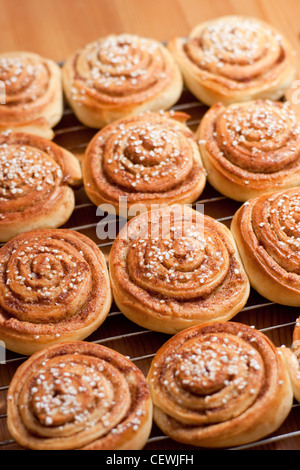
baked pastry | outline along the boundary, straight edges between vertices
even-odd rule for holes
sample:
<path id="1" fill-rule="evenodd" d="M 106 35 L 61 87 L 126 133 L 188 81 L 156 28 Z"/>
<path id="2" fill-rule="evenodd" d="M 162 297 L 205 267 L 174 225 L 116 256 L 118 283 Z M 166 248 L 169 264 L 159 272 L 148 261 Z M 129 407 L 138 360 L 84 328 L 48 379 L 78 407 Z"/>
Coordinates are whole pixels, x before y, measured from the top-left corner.
<path id="1" fill-rule="evenodd" d="M 44 58 L 39 55 L 34 53 L 21 51 L 22 52 L 9 52 L 0 54 L 0 79 L 4 86 L 5 96 L 5 104 L 0 106 L 0 132 L 9 129 L 15 129 L 19 132 L 29 132 L 50 139 L 54 137 L 53 127 L 60 121 L 63 113 L 63 99 L 61 69 L 54 61 Z"/>
<path id="2" fill-rule="evenodd" d="M 41 229 L 19 235 L 4 245 L 0 250 L 0 339 L 4 342 L 7 349 L 21 354 L 30 355 L 50 344 L 70 340 L 74 341 L 86 338 L 103 323 L 111 306 L 112 298 L 105 257 L 94 242 L 81 233 L 65 229 Z"/>
<path id="3" fill-rule="evenodd" d="M 250 102 L 234 104 L 226 107 L 219 103 L 214 105 L 206 113 L 198 128 L 196 134 L 203 163 L 207 171 L 207 177 L 210 184 L 222 194 L 232 199 L 243 202 L 264 193 L 300 185 L 300 125 L 293 110 L 288 102 L 278 102 L 259 100 Z"/>
<path id="4" fill-rule="evenodd" d="M 50 141 L 41 137 L 23 133 L 8 132 L 0 134 L 0 241 L 7 241 L 18 234 L 30 230 L 38 228 L 55 228 L 61 226 L 68 220 L 74 209 L 75 203 L 74 188 L 82 184 L 82 176 L 79 162 L 74 155 Z"/>
<path id="5" fill-rule="evenodd" d="M 175 38 L 169 41 L 168 48 L 175 58 L 182 72 L 186 85 L 199 100 L 210 106 L 219 101 L 227 105 L 232 103 L 260 99 L 280 99 L 296 77 L 296 61 L 295 52 L 287 39 L 272 26 L 256 18 L 236 15 L 217 18 L 200 24 L 195 27 L 187 38 Z"/>
<path id="6" fill-rule="evenodd" d="M 232 220 L 231 229 L 251 284 L 261 295 L 270 300 L 277 303 L 292 306 L 300 306 L 300 277 L 299 273 L 300 259 L 299 245 L 300 229 L 299 223 L 300 203 L 300 187 L 283 191 L 279 191 L 260 196 L 247 202 L 237 211 Z"/>
<path id="7" fill-rule="evenodd" d="M 148 385 L 141 371 L 128 359 L 117 352 L 101 345 L 88 342 L 68 342 L 46 348 L 32 356 L 18 368 L 9 386 L 7 405 L 7 423 L 11 435 L 22 447 L 37 450 L 140 450 L 145 444 L 152 426 L 152 405 Z"/>
<path id="8" fill-rule="evenodd" d="M 142 213 L 129 221 L 116 238 L 111 248 L 109 262 L 111 283 L 114 299 L 121 312 L 132 321 L 145 328 L 165 333 L 172 334 L 187 327 L 206 322 L 229 320 L 243 308 L 249 296 L 249 283 L 244 271 L 233 239 L 227 226 L 185 205 L 174 205 Z"/>
<path id="9" fill-rule="evenodd" d="M 118 120 L 99 131 L 91 141 L 86 151 L 82 169 L 85 189 L 88 196 L 96 205 L 107 204 L 112 206 L 112 211 L 120 214 L 120 206 L 128 210 L 127 217 L 135 215 L 134 209 L 130 212 L 131 205 L 139 204 L 139 211 L 144 207 L 146 211 L 156 204 L 193 203 L 202 192 L 205 185 L 206 179 L 197 144 L 193 134 L 184 123 L 188 117 L 185 113 L 157 113 L 147 112 L 139 115 Z"/>
<path id="10" fill-rule="evenodd" d="M 249 443 L 260 439 L 278 429 L 290 412 L 293 402 L 293 394 L 290 379 L 282 356 L 274 345 L 264 334 L 246 325 L 232 322 L 206 324 L 189 328 L 175 335 L 164 344 L 155 355 L 148 376 L 149 385 L 154 407 L 154 420 L 164 433 L 176 441 L 191 445 L 203 447 L 227 448 Z"/>
<path id="11" fill-rule="evenodd" d="M 130 34 L 120 34 L 107 36 L 87 45 L 68 58 L 63 68 L 63 84 L 66 96 L 78 119 L 87 126 L 98 129 L 111 122 L 126 116 L 140 113 L 148 110 L 157 111 L 170 108 L 180 97 L 183 86 L 182 75 L 172 56 L 164 45 L 154 39 L 146 38 Z"/>
<path id="12" fill-rule="evenodd" d="M 279 349 L 282 354 L 286 364 L 290 377 L 292 385 L 294 396 L 297 401 L 300 402 L 300 362 L 299 364 L 300 356 L 300 317 L 296 321 L 293 334 L 293 341 L 291 347 L 288 347 L 284 345 Z"/>

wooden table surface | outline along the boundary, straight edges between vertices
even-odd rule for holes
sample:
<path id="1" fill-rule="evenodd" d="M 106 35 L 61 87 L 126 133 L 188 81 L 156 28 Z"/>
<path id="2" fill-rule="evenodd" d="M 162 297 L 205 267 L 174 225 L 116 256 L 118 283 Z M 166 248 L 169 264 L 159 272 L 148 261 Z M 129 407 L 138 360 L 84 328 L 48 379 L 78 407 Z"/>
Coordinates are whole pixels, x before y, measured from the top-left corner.
<path id="1" fill-rule="evenodd" d="M 252 15 L 268 21 L 285 33 L 300 54 L 300 43 L 299 39 L 300 29 L 300 0 L 0 0 L 0 51 L 27 49 L 59 61 L 64 59 L 77 48 L 104 35 L 124 32 L 133 33 L 164 40 L 176 35 L 187 35 L 191 28 L 201 21 L 210 19 L 225 14 L 239 14 Z"/>
<path id="2" fill-rule="evenodd" d="M 300 0 L 42 0 L 0 0 L 0 52 L 16 50 L 26 50 L 35 52 L 58 61 L 62 61 L 78 48 L 93 40 L 111 33 L 119 33 L 126 32 L 154 38 L 164 41 L 174 36 L 185 36 L 199 22 L 226 14 L 242 14 L 258 17 L 272 24 L 286 35 L 298 53 L 300 62 Z M 150 362 L 149 358 L 166 339 L 165 335 L 153 334 L 148 335 L 141 329 L 136 330 L 135 326 L 119 315 L 117 323 L 114 319 L 119 312 L 112 312 L 112 316 L 105 322 L 100 334 L 100 338 L 93 335 L 91 340 L 98 340 L 131 356 L 142 357 L 140 361 L 136 359 L 137 363 L 146 374 Z M 294 322 L 299 313 L 296 309 L 271 304 L 254 293 L 245 309 L 234 319 L 253 325 L 269 334 L 277 345 L 288 344 L 291 339 Z M 295 403 L 291 417 L 272 438 L 251 447 L 262 449 L 300 449 L 300 405 Z M 19 448 L 11 439 L 6 426 L 6 400 L 7 386 L 19 362 L 13 354 L 8 365 L 0 367 L 0 450 Z M 66 113 L 61 123 L 57 128 L 56 141 L 68 149 L 83 148 L 82 142 L 87 143 L 93 133 L 79 124 L 71 113 Z M 95 224 L 95 209 L 80 189 L 77 195 L 77 211 L 67 225 L 68 228 L 81 227 L 84 233 L 95 239 Z M 201 199 L 207 201 L 205 213 L 228 222 L 238 205 L 221 197 L 207 185 Z M 152 440 L 147 445 L 146 449 L 179 449 L 180 445 L 160 438 L 159 430 L 155 429 Z M 184 95 L 181 103 L 193 103 L 192 112 L 191 129 L 199 121 L 203 106 L 195 104 L 195 98 L 189 95 Z M 107 247 L 103 247 L 104 253 Z"/>

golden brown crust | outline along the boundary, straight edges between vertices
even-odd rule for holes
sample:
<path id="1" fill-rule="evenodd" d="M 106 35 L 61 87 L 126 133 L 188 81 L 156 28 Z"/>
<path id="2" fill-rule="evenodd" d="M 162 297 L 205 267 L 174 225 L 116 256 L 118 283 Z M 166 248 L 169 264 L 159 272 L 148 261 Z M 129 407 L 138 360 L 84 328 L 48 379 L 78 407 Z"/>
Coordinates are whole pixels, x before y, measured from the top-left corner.
<path id="1" fill-rule="evenodd" d="M 186 206 L 174 205 L 144 213 L 130 220 L 118 235 L 112 247 L 109 260 L 111 283 L 115 302 L 123 313 L 132 321 L 146 328 L 167 333 L 174 333 L 192 325 L 216 320 L 225 321 L 231 318 L 243 308 L 249 296 L 249 284 L 240 261 L 234 241 L 226 226 Z"/>
<path id="2" fill-rule="evenodd" d="M 137 450 L 143 447 L 150 433 L 152 422 L 152 405 L 147 383 L 141 371 L 128 359 L 117 352 L 103 346 L 88 342 L 68 342 L 46 348 L 35 354 L 19 367 L 14 376 L 9 387 L 7 412 L 9 429 L 12 435 L 21 446 L 35 450 L 70 450 L 74 449 L 87 450 Z"/>
<path id="3" fill-rule="evenodd" d="M 296 76 L 296 62 L 295 53 L 286 38 L 270 25 L 256 18 L 237 15 L 222 17 L 199 24 L 193 29 L 188 38 L 174 38 L 168 43 L 168 48 L 175 58 L 182 72 L 186 85 L 199 100 L 210 106 L 219 101 L 228 104 L 256 99 L 269 99 L 276 100 L 281 98 Z"/>
<path id="4" fill-rule="evenodd" d="M 291 347 L 281 346 L 280 351 L 285 361 L 290 377 L 294 395 L 295 399 L 300 403 L 300 317 L 296 321 L 293 334 L 293 341 Z"/>
<path id="5" fill-rule="evenodd" d="M 68 220 L 74 209 L 75 201 L 73 187 L 81 185 L 82 179 L 80 164 L 74 155 L 50 141 L 41 137 L 25 133 L 6 132 L 0 135 L 0 241 L 7 241 L 20 233 L 39 228 L 55 228 L 61 226 Z"/>
<path id="6" fill-rule="evenodd" d="M 109 278 L 105 258 L 95 243 L 82 234 L 65 229 L 41 230 L 24 233 L 14 238 L 0 249 L 0 337 L 7 349 L 23 354 L 29 355 L 50 344 L 70 340 L 81 340 L 87 337 L 103 323 L 110 309 L 112 300 Z"/>
<path id="7" fill-rule="evenodd" d="M 267 337 L 260 332 L 246 325 L 231 322 L 206 324 L 187 329 L 177 334 L 164 344 L 154 357 L 148 376 L 148 381 L 154 406 L 154 419 L 163 432 L 175 440 L 186 444 L 203 447 L 228 447 L 240 445 L 255 441 L 275 431 L 286 418 L 292 407 L 293 395 L 290 380 L 283 360 L 277 349 Z"/>
<path id="8" fill-rule="evenodd" d="M 249 200 L 236 213 L 232 221 L 231 229 L 237 244 L 243 263 L 251 284 L 260 294 L 270 300 L 281 304 L 293 306 L 300 306 L 299 240 L 299 227 L 300 193 L 299 188 L 271 193 Z"/>
<path id="9" fill-rule="evenodd" d="M 170 108 L 177 101 L 181 94 L 183 85 L 181 73 L 173 58 L 165 46 L 153 39 L 130 34 L 120 34 L 107 36 L 87 45 L 68 58 L 63 68 L 63 85 L 68 100 L 79 120 L 90 127 L 100 128 L 109 123 L 128 115 L 137 114 L 148 110 L 157 111 Z"/>
<path id="10" fill-rule="evenodd" d="M 49 59 L 44 58 L 35 53 L 20 51 L 22 52 L 10 52 L 0 54 L 0 80 L 4 83 L 5 89 L 5 104 L 0 107 L 0 132 L 9 129 L 15 129 L 19 132 L 29 132 L 38 135 L 42 137 L 51 139 L 55 135 L 52 129 L 60 120 L 63 113 L 63 100 L 61 72 L 60 68 L 56 63 Z"/>
<path id="11" fill-rule="evenodd" d="M 219 103 L 212 106 L 205 115 L 199 126 L 196 134 L 202 159 L 207 172 L 208 181 L 220 192 L 230 198 L 241 202 L 268 192 L 300 185 L 300 127 L 295 114 L 288 102 L 284 103 L 266 100 L 258 100 L 245 103 L 237 103 L 226 107 Z"/>
<path id="12" fill-rule="evenodd" d="M 126 210 L 135 204 L 140 204 L 148 210 L 155 204 L 193 203 L 203 191 L 206 180 L 198 148 L 193 134 L 184 123 L 188 117 L 185 113 L 156 113 L 148 112 L 139 115 L 122 119 L 107 126 L 97 133 L 88 146 L 83 163 L 83 177 L 86 192 L 90 199 L 98 206 L 102 204 L 112 204 L 112 209 L 119 213 L 120 205 L 126 205 Z"/>

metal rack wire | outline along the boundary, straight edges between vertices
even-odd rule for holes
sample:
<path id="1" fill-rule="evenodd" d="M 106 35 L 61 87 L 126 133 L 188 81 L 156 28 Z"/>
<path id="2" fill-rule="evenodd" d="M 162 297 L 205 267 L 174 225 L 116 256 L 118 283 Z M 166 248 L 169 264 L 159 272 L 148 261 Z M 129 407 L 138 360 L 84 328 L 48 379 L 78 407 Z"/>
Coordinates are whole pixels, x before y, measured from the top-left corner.
<path id="1" fill-rule="evenodd" d="M 126 355 L 146 374 L 153 358 L 159 347 L 168 339 L 168 335 L 158 333 L 144 329 L 130 322 L 113 304 L 110 313 L 102 326 L 86 340 L 113 348 Z M 251 325 L 268 335 L 277 346 L 284 344 L 290 346 L 294 326 L 298 314 L 297 309 L 278 305 L 263 298 L 253 290 L 246 305 L 242 310 L 232 321 L 237 321 Z M 76 204 L 74 212 L 65 227 L 82 232 L 96 242 L 107 258 L 113 240 L 106 240 L 99 243 L 96 233 L 96 227 L 100 222 L 96 215 L 96 208 L 88 199 L 82 187 L 76 191 Z M 88 143 L 96 131 L 88 128 L 79 123 L 70 108 L 66 107 L 63 118 L 55 130 L 55 142 L 77 155 L 80 161 Z M 300 404 L 295 402 L 291 412 L 286 421 L 277 432 L 263 440 L 234 448 L 239 449 L 300 449 Z M 10 438 L 6 425 L 6 398 L 9 382 L 15 370 L 27 358 L 8 351 L 5 364 L 0 366 L 0 449 L 5 450 L 19 448 L 16 442 Z M 195 204 L 203 204 L 205 213 L 211 216 L 228 226 L 239 204 L 219 194 L 208 183 L 201 197 Z M 187 112 L 190 117 L 187 123 L 192 130 L 196 129 L 203 115 L 207 108 L 198 101 L 185 89 L 180 100 L 172 110 Z M 147 450 L 173 450 L 188 449 L 188 447 L 175 443 L 161 432 L 154 424 L 152 431 L 145 448 Z"/>

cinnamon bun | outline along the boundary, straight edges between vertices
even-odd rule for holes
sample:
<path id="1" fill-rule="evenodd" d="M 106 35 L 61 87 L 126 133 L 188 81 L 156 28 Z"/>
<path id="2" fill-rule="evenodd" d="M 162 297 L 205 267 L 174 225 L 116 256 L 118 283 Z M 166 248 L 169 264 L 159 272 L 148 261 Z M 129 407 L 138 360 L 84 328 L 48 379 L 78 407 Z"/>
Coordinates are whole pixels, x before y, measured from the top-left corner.
<path id="1" fill-rule="evenodd" d="M 200 124 L 196 133 L 203 163 L 207 171 L 207 178 L 211 185 L 221 193 L 230 198 L 241 202 L 268 192 L 300 185 L 300 125 L 289 102 L 280 102 L 265 100 L 258 100 L 245 103 L 232 104 L 226 107 L 220 103 L 214 105 L 208 110 Z"/>
<path id="2" fill-rule="evenodd" d="M 6 241 L 23 232 L 38 228 L 56 228 L 63 225 L 70 217 L 74 209 L 75 203 L 74 188 L 82 184 L 82 176 L 79 162 L 73 154 L 50 141 L 41 137 L 25 133 L 8 132 L 0 134 L 0 241 Z"/>
<path id="3" fill-rule="evenodd" d="M 4 87 L 5 95 L 5 103 L 0 106 L 0 132 L 9 129 L 17 130 L 19 132 L 29 132 L 51 140 L 54 136 L 53 127 L 60 121 L 63 113 L 63 97 L 61 71 L 60 67 L 52 60 L 44 58 L 39 55 L 34 53 L 21 51 L 22 52 L 9 52 L 0 54 L 0 80 Z"/>
<path id="4" fill-rule="evenodd" d="M 219 101 L 227 105 L 232 103 L 258 99 L 280 99 L 296 77 L 296 61 L 295 52 L 287 39 L 272 26 L 256 18 L 236 15 L 217 18 L 200 24 L 192 30 L 188 38 L 175 38 L 169 41 L 168 48 L 175 58 L 182 72 L 186 85 L 199 100 L 210 106 Z"/>
<path id="5" fill-rule="evenodd" d="M 9 430 L 14 439 L 24 448 L 36 450 L 140 450 L 145 444 L 152 426 L 152 405 L 148 385 L 141 371 L 128 359 L 117 352 L 97 344 L 86 342 L 68 342 L 57 345 L 53 345 L 35 354 L 18 368 L 8 389 L 7 421 Z"/>
<path id="6" fill-rule="evenodd" d="M 129 115 L 137 114 L 148 110 L 157 111 L 170 108 L 177 101 L 181 94 L 183 86 L 181 73 L 172 56 L 164 45 L 153 39 L 130 34 L 120 34 L 107 36 L 87 45 L 68 58 L 63 68 L 63 85 L 68 100 L 79 120 L 87 126 L 98 129 L 111 122 Z"/>
<path id="7" fill-rule="evenodd" d="M 229 320 L 243 308 L 249 296 L 249 283 L 244 271 L 233 239 L 227 227 L 202 213 L 184 205 L 175 205 L 142 213 L 129 221 L 116 238 L 111 249 L 109 263 L 112 289 L 115 302 L 126 317 L 143 327 L 153 330 L 171 334 L 190 326 L 206 322 Z"/>
<path id="8" fill-rule="evenodd" d="M 71 340 L 81 340 L 87 337 L 103 323 L 109 311 L 112 299 L 109 279 L 105 257 L 94 242 L 82 234 L 66 229 L 41 229 L 22 234 L 7 242 L 0 250 L 0 338 L 5 344 L 6 348 L 17 353 L 29 355 L 53 343 Z"/>
<path id="9" fill-rule="evenodd" d="M 274 432 L 284 421 L 292 408 L 293 394 L 290 379 L 282 356 L 274 345 L 264 334 L 246 325 L 232 322 L 198 325 L 178 333 L 166 342 L 155 355 L 148 376 L 148 381 L 154 406 L 154 420 L 164 433 L 176 441 L 200 447 L 217 448 L 237 446 L 258 440 Z"/>
<path id="10" fill-rule="evenodd" d="M 281 346 L 280 351 L 282 354 L 286 364 L 290 377 L 292 385 L 294 396 L 297 401 L 300 402 L 300 317 L 296 321 L 293 334 L 293 341 L 290 347 L 284 346 L 286 345 Z"/>
<path id="11" fill-rule="evenodd" d="M 300 188 L 293 188 L 288 190 L 271 193 L 249 200 L 237 211 L 232 220 L 231 229 L 251 284 L 261 295 L 270 300 L 277 303 L 292 306 L 300 306 L 300 246 L 299 242 L 300 232 L 299 216 L 300 212 Z"/>
<path id="12" fill-rule="evenodd" d="M 108 125 L 96 134 L 88 146 L 83 163 L 83 178 L 86 192 L 90 199 L 98 206 L 102 204 L 111 204 L 115 212 L 119 213 L 122 204 L 129 208 L 135 204 L 139 204 L 149 210 L 151 206 L 159 204 L 190 203 L 194 202 L 202 192 L 205 185 L 206 179 L 198 148 L 193 133 L 184 123 L 188 117 L 185 113 L 159 113 L 147 112 L 137 116 L 127 117 Z"/>

